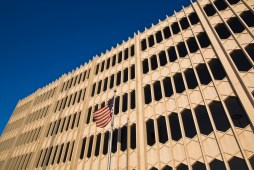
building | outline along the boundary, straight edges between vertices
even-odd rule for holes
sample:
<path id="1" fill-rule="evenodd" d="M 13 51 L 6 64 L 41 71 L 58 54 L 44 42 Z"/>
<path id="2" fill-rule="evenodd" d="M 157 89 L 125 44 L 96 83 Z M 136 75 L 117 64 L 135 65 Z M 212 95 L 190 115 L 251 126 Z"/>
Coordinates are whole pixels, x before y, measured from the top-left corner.
<path id="1" fill-rule="evenodd" d="M 179 170 L 192 169 L 196 170 L 209 169 L 213 170 L 230 169 L 254 169 L 254 136 L 253 132 L 254 116 L 254 8 L 254 0 L 199 0 L 194 3 L 142 32 L 135 33 L 133 37 L 105 53 L 95 57 L 88 63 L 79 67 L 23 99 L 19 101 L 0 139 L 0 169 L 102 169 L 106 169 L 108 156 L 109 125 L 104 129 L 96 128 L 93 118 L 93 112 L 104 105 L 107 100 L 113 96 L 113 91 L 116 90 L 115 121 L 113 134 L 112 163 L 111 169 L 126 169 L 126 164 L 131 169 L 162 169 L 167 170 L 174 169 Z"/>

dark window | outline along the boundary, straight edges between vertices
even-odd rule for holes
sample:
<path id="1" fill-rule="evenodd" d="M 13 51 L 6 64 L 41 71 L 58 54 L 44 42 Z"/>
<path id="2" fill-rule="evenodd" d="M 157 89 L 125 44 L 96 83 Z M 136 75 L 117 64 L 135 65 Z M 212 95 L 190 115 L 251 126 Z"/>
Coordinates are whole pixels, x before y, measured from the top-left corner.
<path id="1" fill-rule="evenodd" d="M 197 73 L 198 73 L 201 84 L 205 84 L 206 85 L 210 83 L 211 82 L 211 78 L 207 68 L 205 64 L 199 64 L 196 69 L 197 69 Z"/>
<path id="2" fill-rule="evenodd" d="M 146 85 L 144 88 L 145 102 L 145 104 L 149 104 L 151 101 L 151 90 L 150 85 Z"/>
<path id="3" fill-rule="evenodd" d="M 228 37 L 232 35 L 231 34 L 227 28 L 223 23 L 220 23 L 216 25 L 215 28 L 215 29 L 217 33 L 221 39 L 225 39 L 230 38 Z"/>
<path id="4" fill-rule="evenodd" d="M 190 26 L 188 21 L 186 17 L 185 17 L 181 19 L 180 22 L 181 28 L 184 30 L 188 28 Z"/>
<path id="5" fill-rule="evenodd" d="M 93 98 L 95 91 L 96 83 L 94 83 L 93 86 L 91 95 Z"/>
<path id="6" fill-rule="evenodd" d="M 168 51 L 169 60 L 170 62 L 174 62 L 177 58 L 176 51 L 175 52 L 175 47 L 173 46 L 169 48 Z"/>
<path id="7" fill-rule="evenodd" d="M 156 83 L 155 81 L 153 85 L 154 91 L 154 96 L 156 101 L 158 101 L 162 98 L 162 94 L 161 89 L 160 81 L 156 81 Z"/>
<path id="8" fill-rule="evenodd" d="M 69 148 L 70 142 L 68 142 L 66 147 L 64 156 L 63 161 L 64 162 L 66 162 L 66 160 Z"/>
<path id="9" fill-rule="evenodd" d="M 201 105 L 198 105 L 195 109 L 195 113 L 199 127 L 201 133 L 205 135 L 208 135 L 213 131 L 211 123 L 209 118 L 208 113 L 205 106 Z"/>
<path id="10" fill-rule="evenodd" d="M 184 164 L 180 163 L 177 167 L 176 169 L 179 170 L 189 170 L 188 166 Z"/>
<path id="11" fill-rule="evenodd" d="M 211 170 L 226 170 L 226 168 L 224 162 L 216 159 L 215 159 L 209 163 L 210 167 Z"/>
<path id="12" fill-rule="evenodd" d="M 232 5 L 237 3 L 241 0 L 226 0 Z"/>
<path id="13" fill-rule="evenodd" d="M 132 91 L 131 92 L 131 109 L 135 109 L 136 105 L 135 94 L 135 90 L 134 90 Z"/>
<path id="14" fill-rule="evenodd" d="M 104 139 L 103 152 L 103 153 L 105 156 L 108 152 L 108 146 L 109 138 L 109 134 L 108 130 L 105 134 Z"/>
<path id="15" fill-rule="evenodd" d="M 104 84 L 103 91 L 106 91 L 107 90 L 108 78 L 107 76 L 104 80 Z"/>
<path id="16" fill-rule="evenodd" d="M 162 170 L 173 170 L 173 168 L 167 165 L 163 167 Z"/>
<path id="17" fill-rule="evenodd" d="M 50 159 L 53 147 L 54 146 L 50 147 L 49 153 L 47 158 L 46 159 L 46 164 L 44 165 L 48 166 L 49 160 Z"/>
<path id="18" fill-rule="evenodd" d="M 244 27 L 239 20 L 235 17 L 228 19 L 227 22 L 231 29 L 234 33 L 240 33 L 244 31 L 246 29 Z"/>
<path id="19" fill-rule="evenodd" d="M 251 65 L 242 51 L 243 50 L 238 49 L 237 50 L 233 50 L 230 54 L 231 57 L 234 63 L 239 71 L 247 71 L 251 69 L 252 67 Z"/>
<path id="20" fill-rule="evenodd" d="M 57 145 L 54 153 L 52 161 L 51 160 L 51 165 L 53 165 L 55 160 L 58 149 L 58 145 Z"/>
<path id="21" fill-rule="evenodd" d="M 121 151 L 125 151 L 127 148 L 127 126 L 123 126 L 121 129 Z"/>
<path id="22" fill-rule="evenodd" d="M 122 61 L 122 52 L 119 52 L 118 55 L 118 63 L 121 63 Z"/>
<path id="23" fill-rule="evenodd" d="M 254 43 L 250 44 L 246 47 L 245 48 L 245 49 L 250 57 L 251 57 L 251 58 L 254 63 L 254 44 L 252 44 Z"/>
<path id="24" fill-rule="evenodd" d="M 146 123 L 147 138 L 147 143 L 149 146 L 153 146 L 155 143 L 155 136 L 154 123 L 153 119 L 149 119 Z"/>
<path id="25" fill-rule="evenodd" d="M 154 39 L 153 35 L 151 35 L 148 37 L 149 47 L 152 47 L 154 44 Z"/>
<path id="26" fill-rule="evenodd" d="M 165 66 L 167 63 L 167 59 L 165 51 L 164 50 L 160 52 L 159 55 L 160 66 Z"/>
<path id="27" fill-rule="evenodd" d="M 211 43 L 209 38 L 205 32 L 201 32 L 203 33 L 199 33 L 197 36 L 199 43 L 201 47 L 201 48 L 205 48 L 209 46 Z"/>
<path id="28" fill-rule="evenodd" d="M 248 170 L 249 168 L 247 166 L 245 161 L 243 161 L 245 160 L 234 156 L 233 157 L 229 162 L 229 166 L 231 170 L 241 170 L 239 169 L 244 170 Z"/>
<path id="29" fill-rule="evenodd" d="M 157 43 L 159 43 L 163 40 L 162 36 L 161 31 L 157 31 L 156 34 L 156 39 Z"/>
<path id="30" fill-rule="evenodd" d="M 213 75 L 216 80 L 221 80 L 226 77 L 226 73 L 219 59 L 213 59 L 209 61 L 209 65 Z"/>
<path id="31" fill-rule="evenodd" d="M 184 42 L 181 42 L 177 44 L 177 46 L 178 52 L 180 57 L 185 57 L 188 53 Z"/>
<path id="32" fill-rule="evenodd" d="M 117 151 L 117 147 L 118 135 L 118 129 L 114 129 L 113 133 L 112 142 L 112 153 L 115 153 Z"/>
<path id="33" fill-rule="evenodd" d="M 100 148 L 101 134 L 100 132 L 97 136 L 96 147 L 95 152 L 95 156 L 98 156 L 99 154 Z"/>
<path id="34" fill-rule="evenodd" d="M 132 149 L 136 149 L 136 126 L 135 122 L 132 126 L 131 124 L 131 132 L 130 136 L 131 136 L 130 146 Z"/>
<path id="35" fill-rule="evenodd" d="M 158 168 L 154 167 L 152 167 L 148 170 L 158 170 Z"/>
<path id="36" fill-rule="evenodd" d="M 128 108 L 128 95 L 126 92 L 122 97 L 122 101 L 123 99 L 122 104 L 122 112 L 125 112 Z"/>
<path id="37" fill-rule="evenodd" d="M 173 95 L 173 92 L 171 80 L 169 77 L 167 77 L 163 79 L 164 90 L 166 98 L 167 97 L 169 97 Z"/>
<path id="38" fill-rule="evenodd" d="M 143 63 L 143 74 L 146 74 L 149 70 L 148 59 L 144 59 L 142 63 Z"/>
<path id="39" fill-rule="evenodd" d="M 64 117 L 62 126 L 60 131 L 62 134 L 64 126 L 66 119 L 66 117 Z"/>
<path id="40" fill-rule="evenodd" d="M 125 68 L 123 72 L 124 72 L 124 76 L 123 81 L 124 83 L 128 81 L 128 68 Z"/>
<path id="41" fill-rule="evenodd" d="M 108 69 L 110 65 L 110 58 L 107 59 L 106 69 Z"/>
<path id="42" fill-rule="evenodd" d="M 128 52 L 129 54 L 129 49 L 127 47 L 124 51 L 124 60 L 128 59 L 129 55 Z"/>
<path id="43" fill-rule="evenodd" d="M 135 65 L 132 65 L 131 68 L 131 79 L 134 79 L 135 77 Z"/>
<path id="44" fill-rule="evenodd" d="M 75 140 L 74 142 L 73 140 L 72 145 L 71 151 L 69 157 L 69 161 L 71 161 L 73 151 L 75 143 Z"/>
<path id="45" fill-rule="evenodd" d="M 97 64 L 96 69 L 95 75 L 97 75 L 99 70 L 99 64 Z"/>
<path id="46" fill-rule="evenodd" d="M 194 12 L 190 14 L 189 17 L 191 24 L 194 25 L 198 23 L 199 21 L 199 19 L 196 13 L 195 14 Z"/>
<path id="47" fill-rule="evenodd" d="M 88 110 L 87 118 L 86 123 L 87 125 L 90 121 L 90 119 L 92 108 L 91 106 Z"/>
<path id="48" fill-rule="evenodd" d="M 249 160 L 252 167 L 254 170 L 254 154 Z"/>
<path id="49" fill-rule="evenodd" d="M 72 130 L 74 127 L 75 122 L 77 114 L 76 112 L 74 115 L 73 121 L 71 127 Z"/>
<path id="50" fill-rule="evenodd" d="M 213 16 L 216 12 L 216 11 L 212 5 L 213 4 L 209 4 L 205 6 L 204 9 L 207 16 Z"/>
<path id="51" fill-rule="evenodd" d="M 192 37 L 188 39 L 187 42 L 190 52 L 193 53 L 197 51 L 198 51 L 199 48 L 196 41 L 194 37 Z"/>
<path id="52" fill-rule="evenodd" d="M 191 111 L 190 109 L 186 109 L 181 113 L 182 117 L 183 123 L 186 136 L 186 137 L 193 138 L 197 134 L 194 122 Z"/>
<path id="53" fill-rule="evenodd" d="M 168 137 L 167 130 L 166 121 L 164 116 L 160 116 L 157 120 L 158 130 L 159 138 L 159 142 L 163 144 L 167 142 L 168 141 Z"/>
<path id="54" fill-rule="evenodd" d="M 101 90 L 101 88 L 102 80 L 100 80 L 98 84 L 97 94 L 99 94 Z"/>
<path id="55" fill-rule="evenodd" d="M 147 49 L 146 39 L 144 39 L 141 41 L 141 45 L 142 51 L 143 51 Z"/>
<path id="56" fill-rule="evenodd" d="M 117 74 L 117 80 L 116 84 L 117 86 L 120 85 L 121 81 L 121 72 L 120 70 Z"/>
<path id="57" fill-rule="evenodd" d="M 156 55 L 153 55 L 150 59 L 151 65 L 151 69 L 154 70 L 158 68 L 157 58 Z"/>
<path id="58" fill-rule="evenodd" d="M 179 26 L 177 22 L 175 22 L 171 25 L 173 33 L 174 34 L 176 34 L 180 32 L 180 30 Z"/>
<path id="59" fill-rule="evenodd" d="M 249 10 L 247 11 L 245 11 L 240 14 L 240 16 L 249 27 L 253 27 L 254 26 L 254 22 L 253 17 L 254 19 L 254 14 Z"/>
<path id="60" fill-rule="evenodd" d="M 198 161 L 196 162 L 192 165 L 193 170 L 206 170 L 206 167 L 204 163 Z"/>
<path id="61" fill-rule="evenodd" d="M 228 7 L 226 3 L 225 4 L 224 0 L 218 0 L 214 2 L 214 3 L 216 7 L 219 11 L 224 10 Z"/>
<path id="62" fill-rule="evenodd" d="M 103 61 L 101 67 L 101 71 L 100 69 L 101 73 L 104 69 L 104 67 L 105 61 Z"/>
<path id="63" fill-rule="evenodd" d="M 110 89 L 112 89 L 114 85 L 114 74 L 110 76 Z"/>
<path id="64" fill-rule="evenodd" d="M 95 136 L 92 135 L 89 140 L 89 144 L 87 156 L 89 159 L 91 156 L 93 145 L 93 137 Z"/>
<path id="65" fill-rule="evenodd" d="M 182 136 L 180 126 L 178 115 L 177 113 L 173 112 L 169 115 L 168 119 L 169 117 L 169 122 L 170 126 L 171 134 L 173 140 L 177 141 L 182 138 Z"/>
<path id="66" fill-rule="evenodd" d="M 114 55 L 112 59 L 112 65 L 113 67 L 116 63 L 116 55 Z"/>
<path id="67" fill-rule="evenodd" d="M 57 162 L 58 165 L 59 163 L 61 158 L 64 145 L 65 144 L 62 144 L 60 150 Z"/>
<path id="68" fill-rule="evenodd" d="M 131 47 L 131 56 L 134 56 L 135 54 L 135 48 L 133 44 Z"/>
<path id="69" fill-rule="evenodd" d="M 118 95 L 115 99 L 115 106 L 114 111 L 115 113 L 113 114 L 117 115 L 119 112 L 120 98 Z"/>
<path id="70" fill-rule="evenodd" d="M 163 29 L 164 37 L 166 39 L 168 39 L 171 35 L 170 28 L 168 26 Z"/>
<path id="71" fill-rule="evenodd" d="M 177 73 L 173 76 L 176 90 L 177 93 L 182 93 L 185 89 L 184 83 L 183 80 L 181 73 Z"/>
<path id="72" fill-rule="evenodd" d="M 230 128 L 230 125 L 228 119 L 221 103 L 222 102 L 216 101 L 212 101 L 212 103 L 210 103 L 209 107 L 211 111 L 212 116 L 217 129 L 218 130 L 225 132 L 226 131 Z"/>
<path id="73" fill-rule="evenodd" d="M 101 105 L 100 109 L 101 107 L 102 109 L 105 105 L 105 102 L 102 102 Z"/>
<path id="74" fill-rule="evenodd" d="M 226 106 L 235 126 L 237 127 L 244 128 L 250 124 L 250 122 L 242 105 L 237 97 L 228 97 L 225 101 Z"/>
<path id="75" fill-rule="evenodd" d="M 70 121 L 71 119 L 71 114 L 68 118 L 68 122 L 65 130 L 66 132 L 69 128 Z"/>
<path id="76" fill-rule="evenodd" d="M 187 84 L 189 89 L 195 89 L 198 85 L 196 77 L 194 72 L 193 69 L 188 68 L 184 73 L 186 78 Z"/>

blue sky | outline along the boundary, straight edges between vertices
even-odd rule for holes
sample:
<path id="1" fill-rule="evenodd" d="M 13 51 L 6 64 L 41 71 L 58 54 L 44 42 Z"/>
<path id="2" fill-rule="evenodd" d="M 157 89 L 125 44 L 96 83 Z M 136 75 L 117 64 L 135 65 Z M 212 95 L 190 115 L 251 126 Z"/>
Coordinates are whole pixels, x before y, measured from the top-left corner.
<path id="1" fill-rule="evenodd" d="M 150 28 L 152 23 L 157 23 L 159 19 L 164 20 L 166 15 L 172 15 L 174 10 L 179 11 L 182 5 L 187 7 L 190 3 L 189 0 L 110 0 L 94 0 L 92 1 L 84 0 L 0 0 L 0 71 L 1 75 L 0 80 L 0 134 L 1 134 L 9 119 L 19 99 L 23 98 L 56 79 L 65 73 L 83 64 L 97 54 L 105 51 L 118 43 L 120 44 L 129 37 L 133 37 L 133 33 L 138 30 L 143 31 L 145 27 Z"/>

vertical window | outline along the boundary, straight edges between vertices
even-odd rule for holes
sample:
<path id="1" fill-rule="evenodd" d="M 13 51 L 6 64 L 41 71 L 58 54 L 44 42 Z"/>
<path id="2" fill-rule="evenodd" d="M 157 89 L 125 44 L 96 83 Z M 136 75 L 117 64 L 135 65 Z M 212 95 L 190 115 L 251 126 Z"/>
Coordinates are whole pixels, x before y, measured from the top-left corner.
<path id="1" fill-rule="evenodd" d="M 150 35 L 148 38 L 149 47 L 152 47 L 154 44 L 154 39 L 153 35 Z"/>
<path id="2" fill-rule="evenodd" d="M 220 23 L 216 25 L 215 28 L 215 29 L 217 33 L 221 40 L 222 39 L 226 39 L 230 37 L 231 35 L 231 34 L 227 28 L 223 23 Z"/>
<path id="3" fill-rule="evenodd" d="M 96 83 L 94 83 L 93 86 L 92 90 L 91 97 L 93 97 L 95 92 Z"/>
<path id="4" fill-rule="evenodd" d="M 135 109 L 136 105 L 135 94 L 135 90 L 134 90 L 132 91 L 131 92 L 131 109 Z"/>
<path id="5" fill-rule="evenodd" d="M 188 68 L 184 73 L 186 78 L 187 84 L 189 89 L 195 89 L 198 85 L 196 77 L 194 72 L 193 69 Z"/>
<path id="6" fill-rule="evenodd" d="M 110 76 L 110 89 L 112 89 L 114 85 L 114 74 Z"/>
<path id="7" fill-rule="evenodd" d="M 114 129 L 113 133 L 112 142 L 112 153 L 115 153 L 117 150 L 117 143 L 118 139 L 117 141 L 118 137 L 118 129 Z"/>
<path id="8" fill-rule="evenodd" d="M 99 64 L 97 64 L 96 69 L 95 75 L 97 75 L 99 70 Z"/>
<path id="9" fill-rule="evenodd" d="M 104 66 L 105 62 L 104 60 L 102 63 L 100 72 L 102 72 L 104 70 Z"/>
<path id="10" fill-rule="evenodd" d="M 92 135 L 89 140 L 89 145 L 88 149 L 87 158 L 90 158 L 92 153 L 93 143 L 93 137 L 95 136 Z"/>
<path id="11" fill-rule="evenodd" d="M 194 122 L 191 111 L 190 109 L 186 109 L 181 113 L 184 127 L 186 137 L 193 138 L 197 134 Z"/>
<path id="12" fill-rule="evenodd" d="M 155 140 L 155 136 L 154 123 L 153 119 L 149 119 L 146 123 L 147 140 L 147 144 L 150 146 L 153 146 L 154 145 L 156 141 Z"/>
<path id="13" fill-rule="evenodd" d="M 65 144 L 62 144 L 60 150 L 57 162 L 58 165 L 60 162 L 60 160 L 61 158 L 64 145 Z"/>
<path id="14" fill-rule="evenodd" d="M 170 28 L 168 26 L 163 29 L 164 37 L 166 39 L 168 39 L 171 35 Z"/>
<path id="15" fill-rule="evenodd" d="M 208 135 L 213 131 L 211 123 L 209 118 L 208 113 L 205 106 L 199 105 L 195 108 L 195 113 L 199 127 L 201 133 L 205 135 Z"/>
<path id="16" fill-rule="evenodd" d="M 141 47 L 142 51 L 146 50 L 147 48 L 146 39 L 143 39 L 141 42 Z"/>
<path id="17" fill-rule="evenodd" d="M 122 112 L 125 112 L 128 108 L 128 95 L 126 92 L 122 97 L 123 102 L 122 103 Z"/>
<path id="18" fill-rule="evenodd" d="M 253 27 L 254 25 L 254 20 L 253 22 L 254 14 L 249 10 L 247 11 L 245 11 L 240 14 L 240 16 L 249 27 Z"/>
<path id="19" fill-rule="evenodd" d="M 213 4 L 209 4 L 205 6 L 204 9 L 205 12 L 207 16 L 213 16 L 216 12 L 216 11 L 212 5 Z"/>
<path id="20" fill-rule="evenodd" d="M 75 139 L 72 143 L 72 146 L 71 151 L 69 157 L 69 161 L 71 161 L 73 151 L 75 143 Z"/>
<path id="21" fill-rule="evenodd" d="M 199 43 L 201 47 L 201 48 L 205 48 L 209 46 L 211 43 L 209 38 L 205 32 L 201 32 L 203 33 L 199 33 L 197 36 Z"/>
<path id="22" fill-rule="evenodd" d="M 104 80 L 104 84 L 103 91 L 105 92 L 107 89 L 108 78 L 107 76 Z"/>
<path id="23" fill-rule="evenodd" d="M 185 57 L 188 53 L 184 42 L 181 42 L 177 44 L 177 46 L 178 52 L 180 57 Z"/>
<path id="24" fill-rule="evenodd" d="M 107 59 L 106 69 L 108 69 L 110 65 L 110 58 Z"/>
<path id="25" fill-rule="evenodd" d="M 100 132 L 97 136 L 96 147 L 95 152 L 95 156 L 98 156 L 99 154 L 100 148 L 101 134 Z"/>
<path id="26" fill-rule="evenodd" d="M 154 70 L 158 68 L 157 58 L 156 55 L 153 55 L 150 59 L 151 63 L 151 67 L 153 71 Z"/>
<path id="27" fill-rule="evenodd" d="M 129 54 L 127 53 L 129 53 L 129 49 L 127 47 L 124 51 L 124 60 L 128 59 Z"/>
<path id="28" fill-rule="evenodd" d="M 123 81 L 124 83 L 128 81 L 128 68 L 125 68 L 123 72 L 124 72 L 124 76 Z"/>
<path id="29" fill-rule="evenodd" d="M 90 119 L 92 108 L 93 107 L 89 107 L 87 117 L 86 123 L 87 125 L 90 121 Z"/>
<path id="30" fill-rule="evenodd" d="M 119 52 L 118 55 L 118 63 L 121 63 L 122 61 L 122 52 Z"/>
<path id="31" fill-rule="evenodd" d="M 144 59 L 142 63 L 143 63 L 143 74 L 146 74 L 149 70 L 149 68 L 148 59 Z"/>
<path id="32" fill-rule="evenodd" d="M 168 140 L 167 130 L 166 121 L 164 116 L 160 116 L 157 120 L 158 130 L 159 138 L 159 142 L 163 144 L 167 142 Z"/>
<path id="33" fill-rule="evenodd" d="M 120 100 L 120 98 L 118 95 L 115 99 L 115 106 L 114 111 L 116 116 L 119 112 Z"/>
<path id="34" fill-rule="evenodd" d="M 196 41 L 194 37 L 192 37 L 187 40 L 187 44 L 189 48 L 189 51 L 192 53 L 196 53 L 194 52 L 198 51 L 199 48 Z"/>
<path id="35" fill-rule="evenodd" d="M 131 47 L 131 56 L 134 56 L 135 54 L 135 48 L 133 44 Z"/>
<path id="36" fill-rule="evenodd" d="M 116 84 L 117 86 L 120 85 L 121 81 L 121 72 L 120 70 L 117 74 L 117 80 Z"/>
<path id="37" fill-rule="evenodd" d="M 67 126 L 66 127 L 65 131 L 67 131 L 68 130 L 71 118 L 71 114 L 68 118 Z"/>
<path id="38" fill-rule="evenodd" d="M 164 90 L 166 98 L 167 97 L 169 97 L 173 95 L 173 92 L 171 80 L 169 77 L 167 77 L 163 79 Z"/>
<path id="39" fill-rule="evenodd" d="M 251 69 L 252 67 L 251 65 L 247 59 L 245 55 L 242 51 L 243 50 L 238 49 L 237 50 L 233 50 L 230 54 L 231 58 L 239 71 L 247 71 Z"/>
<path id="40" fill-rule="evenodd" d="M 228 7 L 226 3 L 224 1 L 218 0 L 216 1 L 214 1 L 214 3 L 216 7 L 219 11 L 224 10 Z"/>
<path id="41" fill-rule="evenodd" d="M 171 131 L 171 135 L 173 140 L 177 141 L 182 138 L 182 136 L 180 126 L 178 115 L 178 114 L 174 112 L 170 114 L 169 117 L 169 122 Z"/>
<path id="42" fill-rule="evenodd" d="M 181 19 L 180 22 L 180 23 L 182 30 L 184 30 L 188 28 L 190 26 L 188 21 L 186 17 L 185 17 Z"/>
<path id="43" fill-rule="evenodd" d="M 182 93 L 184 90 L 185 92 L 185 88 L 183 80 L 181 73 L 177 73 L 173 76 L 176 90 L 177 93 Z"/>
<path id="44" fill-rule="evenodd" d="M 131 131 L 130 138 L 131 136 L 130 147 L 133 149 L 137 148 L 136 147 L 136 125 L 135 122 L 132 126 L 131 124 Z"/>
<path id="45" fill-rule="evenodd" d="M 175 47 L 173 46 L 169 48 L 168 51 L 169 60 L 170 62 L 174 62 L 177 58 L 176 51 L 175 52 Z"/>
<path id="46" fill-rule="evenodd" d="M 149 84 L 145 86 L 144 89 L 145 100 L 145 104 L 149 104 L 151 101 L 151 92 L 150 85 Z"/>
<path id="47" fill-rule="evenodd" d="M 101 90 L 101 88 L 102 80 L 100 80 L 98 84 L 97 94 L 99 94 Z"/>
<path id="48" fill-rule="evenodd" d="M 69 148 L 70 142 L 68 142 L 66 148 L 63 160 L 63 162 L 66 162 L 66 160 Z"/>
<path id="49" fill-rule="evenodd" d="M 216 80 L 221 80 L 226 77 L 226 73 L 219 59 L 213 59 L 209 61 L 209 65 L 213 75 Z"/>
<path id="50" fill-rule="evenodd" d="M 160 52 L 159 55 L 160 66 L 165 66 L 167 64 L 167 60 L 165 51 L 164 50 Z"/>
<path id="51" fill-rule="evenodd" d="M 127 126 L 123 126 L 121 129 L 121 151 L 125 151 L 127 148 L 127 139 L 128 141 L 127 136 Z"/>
<path id="52" fill-rule="evenodd" d="M 241 22 L 235 17 L 233 17 L 229 19 L 228 18 L 227 22 L 233 32 L 237 34 L 238 33 L 240 33 L 244 31 L 245 29 Z"/>
<path id="53" fill-rule="evenodd" d="M 77 114 L 78 113 L 75 113 L 74 116 L 71 128 L 72 130 L 74 127 L 75 122 Z"/>
<path id="54" fill-rule="evenodd" d="M 109 136 L 109 132 L 108 130 L 105 134 L 104 139 L 103 152 L 103 153 L 105 156 L 108 152 L 108 148 Z"/>
<path id="55" fill-rule="evenodd" d="M 116 55 L 114 55 L 112 59 L 112 68 L 116 63 Z"/>
<path id="56" fill-rule="evenodd" d="M 156 101 L 158 101 L 162 98 L 162 94 L 161 89 L 160 81 L 156 81 L 153 85 L 154 91 L 154 96 Z"/>
<path id="57" fill-rule="evenodd" d="M 180 30 L 179 26 L 177 22 L 175 22 L 171 25 L 173 33 L 174 34 L 176 34 L 180 32 Z"/>
<path id="58" fill-rule="evenodd" d="M 57 145 L 54 153 L 53 158 L 51 162 L 51 165 L 53 165 L 55 161 L 56 156 L 58 149 L 58 145 Z"/>
<path id="59" fill-rule="evenodd" d="M 161 31 L 157 31 L 156 34 L 156 39 L 157 43 L 159 43 L 163 40 L 162 36 Z"/>
<path id="60" fill-rule="evenodd" d="M 134 79 L 135 77 L 135 65 L 132 65 L 131 68 L 131 79 Z"/>
<path id="61" fill-rule="evenodd" d="M 197 71 L 201 84 L 207 85 L 208 84 L 211 82 L 211 78 L 207 68 L 205 64 L 199 64 L 196 70 L 197 70 Z"/>
<path id="62" fill-rule="evenodd" d="M 199 19 L 196 13 L 195 14 L 194 12 L 190 14 L 189 17 L 191 24 L 194 25 L 198 23 L 199 21 Z"/>

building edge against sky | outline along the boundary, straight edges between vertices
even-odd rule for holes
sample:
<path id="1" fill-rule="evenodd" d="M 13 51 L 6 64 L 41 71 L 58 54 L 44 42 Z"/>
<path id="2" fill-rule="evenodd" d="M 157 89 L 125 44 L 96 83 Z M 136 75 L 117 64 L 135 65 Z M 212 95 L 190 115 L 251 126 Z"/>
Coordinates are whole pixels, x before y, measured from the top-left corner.
<path id="1" fill-rule="evenodd" d="M 250 0 L 200 0 L 192 4 L 141 33 L 139 32 L 120 45 L 94 58 L 86 64 L 79 67 L 23 99 L 19 101 L 6 126 L 0 139 L 0 169 L 106 169 L 108 152 L 107 145 L 109 134 L 109 125 L 102 129 L 95 126 L 92 115 L 94 111 L 103 106 L 107 100 L 113 96 L 113 91 L 117 90 L 115 124 L 113 134 L 112 161 L 111 169 L 126 169 L 127 164 L 130 169 L 215 169 L 254 169 L 254 136 L 253 132 L 254 114 L 254 25 L 254 2 Z"/>

